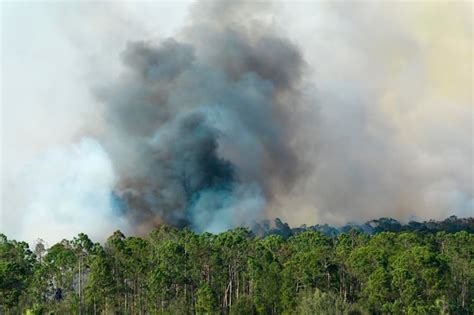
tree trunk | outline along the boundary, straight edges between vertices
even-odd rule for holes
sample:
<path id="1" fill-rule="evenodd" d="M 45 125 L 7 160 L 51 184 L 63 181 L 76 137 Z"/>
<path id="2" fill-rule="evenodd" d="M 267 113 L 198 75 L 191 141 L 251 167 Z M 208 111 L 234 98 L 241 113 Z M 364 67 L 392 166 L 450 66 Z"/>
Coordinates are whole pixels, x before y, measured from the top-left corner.
<path id="1" fill-rule="evenodd" d="M 79 314 L 83 315 L 82 314 L 82 302 L 81 285 L 81 264 L 82 256 L 81 254 L 79 261 L 79 293 Z"/>

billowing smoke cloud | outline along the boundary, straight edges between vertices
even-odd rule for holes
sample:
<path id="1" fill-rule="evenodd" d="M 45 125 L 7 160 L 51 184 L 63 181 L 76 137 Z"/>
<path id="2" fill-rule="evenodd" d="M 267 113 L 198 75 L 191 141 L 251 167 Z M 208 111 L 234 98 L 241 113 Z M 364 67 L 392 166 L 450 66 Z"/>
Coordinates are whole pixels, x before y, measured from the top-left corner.
<path id="1" fill-rule="evenodd" d="M 5 228 L 13 228 L 27 240 L 34 240 L 40 236 L 49 241 L 49 233 L 57 233 L 66 237 L 72 237 L 82 232 L 86 226 L 92 238 L 102 239 L 106 238 L 112 229 L 121 229 L 127 232 L 132 232 L 128 228 L 128 224 L 119 214 L 118 209 L 113 207 L 113 201 L 110 193 L 117 181 L 111 162 L 103 148 L 96 140 L 89 138 L 84 138 L 76 144 L 52 148 L 45 153 L 37 156 L 35 160 L 27 165 L 19 177 L 28 179 L 22 182 L 22 186 L 16 186 L 12 182 L 5 200 L 16 200 L 19 204 L 15 204 L 25 212 L 15 212 L 16 216 L 7 217 Z M 29 200 L 25 205 L 21 200 Z"/>
<path id="2" fill-rule="evenodd" d="M 2 15 L 2 193 L 0 230 L 10 236 L 31 241 L 40 236 L 52 243 L 82 231 L 100 240 L 117 228 L 130 232 L 144 232 L 162 222 L 201 230 L 217 231 L 256 220 L 279 217 L 292 225 L 322 223 L 338 224 L 384 217 L 406 220 L 442 219 L 448 215 L 473 216 L 474 210 L 472 63 L 472 4 L 465 2 L 367 2 L 363 3 L 317 2 L 288 3 L 203 1 L 193 5 L 183 2 L 102 3 L 4 4 Z"/>
<path id="3" fill-rule="evenodd" d="M 303 156 L 311 156 L 314 163 L 307 181 L 300 182 L 290 194 L 282 197 L 280 216 L 293 224 L 299 224 L 310 218 L 334 224 L 343 224 L 349 221 L 363 221 L 375 217 L 393 217 L 403 221 L 441 219 L 453 214 L 466 217 L 474 215 L 474 161 L 472 49 L 472 5 L 464 2 L 371 2 L 325 3 L 317 5 L 307 3 L 296 6 L 286 17 L 289 34 L 296 34 L 297 43 L 303 46 L 305 59 L 314 70 L 315 94 L 319 111 L 319 122 L 315 128 L 304 125 L 318 135 L 316 151 L 299 150 Z M 304 14 L 313 14 L 314 20 L 297 19 Z"/>
<path id="4" fill-rule="evenodd" d="M 294 45 L 260 20 L 248 21 L 260 13 L 246 3 L 234 3 L 227 7 L 219 2 L 205 2 L 195 7 L 189 24 L 178 39 L 167 39 L 160 42 L 130 42 L 121 56 L 126 69 L 115 85 L 102 87 L 98 93 L 105 104 L 106 127 L 101 139 L 114 164 L 120 179 L 115 192 L 124 205 L 124 215 L 130 218 L 135 226 L 146 229 L 163 222 L 180 226 L 190 226 L 198 230 L 218 231 L 262 218 L 266 202 L 271 199 L 276 185 L 292 186 L 303 168 L 291 143 L 292 137 L 291 121 L 299 110 L 301 81 L 303 62 L 301 55 Z M 251 8 L 253 14 L 241 16 Z"/>

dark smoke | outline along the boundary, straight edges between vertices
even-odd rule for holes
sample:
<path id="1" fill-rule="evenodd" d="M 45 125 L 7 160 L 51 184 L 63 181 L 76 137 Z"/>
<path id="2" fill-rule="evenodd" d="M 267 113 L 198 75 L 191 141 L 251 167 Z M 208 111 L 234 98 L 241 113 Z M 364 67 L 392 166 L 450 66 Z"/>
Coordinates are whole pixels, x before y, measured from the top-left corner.
<path id="1" fill-rule="evenodd" d="M 304 168 L 294 151 L 295 134 L 291 128 L 298 112 L 301 101 L 300 87 L 304 63 L 298 49 L 262 17 L 268 8 L 263 4 L 224 2 L 202 2 L 193 8 L 189 23 L 177 39 L 167 39 L 160 42 L 130 42 L 121 56 L 126 70 L 113 85 L 101 89 L 100 96 L 106 107 L 107 124 L 102 140 L 120 177 L 115 191 L 121 209 L 140 230 L 163 223 L 191 227 L 197 230 L 215 231 L 260 219 L 267 204 L 282 187 L 289 189 L 300 177 Z"/>

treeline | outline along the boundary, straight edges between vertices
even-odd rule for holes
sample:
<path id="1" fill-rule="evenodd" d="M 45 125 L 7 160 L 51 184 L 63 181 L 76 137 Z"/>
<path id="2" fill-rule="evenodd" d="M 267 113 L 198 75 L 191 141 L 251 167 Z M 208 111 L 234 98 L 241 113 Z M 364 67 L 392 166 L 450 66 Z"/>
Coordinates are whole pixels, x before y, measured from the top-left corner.
<path id="1" fill-rule="evenodd" d="M 244 227 L 218 234 L 197 234 L 189 230 L 162 226 L 145 237 L 127 237 L 117 230 L 104 244 L 94 243 L 83 233 L 71 240 L 64 240 L 47 249 L 41 241 L 31 251 L 26 243 L 8 239 L 0 233 L 0 314 L 285 314 L 474 314 L 474 234 L 464 231 L 454 233 L 394 232 L 382 232 L 371 235 L 355 229 L 329 236 L 318 231 L 308 230 L 285 237 L 272 235 L 262 238 Z"/>
<path id="2" fill-rule="evenodd" d="M 383 218 L 371 220 L 363 224 L 350 223 L 340 227 L 336 227 L 325 224 L 320 224 L 309 226 L 304 225 L 299 227 L 292 228 L 286 223 L 277 218 L 272 223 L 268 220 L 257 223 L 252 227 L 252 231 L 258 236 L 263 237 L 270 235 L 280 235 L 286 238 L 299 233 L 310 230 L 313 231 L 319 231 L 330 236 L 336 235 L 342 233 L 346 233 L 353 229 L 372 235 L 381 232 L 401 232 L 405 231 L 427 233 L 436 233 L 442 231 L 452 233 L 463 231 L 474 233 L 474 217 L 464 218 L 459 218 L 453 215 L 441 221 L 432 220 L 421 222 L 415 221 L 411 221 L 405 224 L 391 218 Z"/>

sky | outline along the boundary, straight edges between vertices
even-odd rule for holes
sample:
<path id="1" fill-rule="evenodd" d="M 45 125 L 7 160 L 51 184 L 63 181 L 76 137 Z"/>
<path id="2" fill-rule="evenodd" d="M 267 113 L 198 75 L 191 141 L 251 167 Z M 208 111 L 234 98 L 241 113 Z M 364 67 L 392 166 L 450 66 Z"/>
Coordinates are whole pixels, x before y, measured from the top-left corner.
<path id="1" fill-rule="evenodd" d="M 300 88 L 303 102 L 292 145 L 306 164 L 305 175 L 289 187 L 277 187 L 273 196 L 266 204 L 263 216 L 270 219 L 279 217 L 292 225 L 326 223 L 338 225 L 389 216 L 403 221 L 412 220 L 442 219 L 450 215 L 469 216 L 474 215 L 473 122 L 472 3 L 468 1 L 414 1 L 386 2 L 358 1 L 350 2 L 279 2 L 261 11 L 249 3 L 250 11 L 242 11 L 266 22 L 274 32 L 289 39 L 299 50 L 304 60 L 304 79 Z M 192 1 L 164 2 L 18 2 L 1 2 L 1 188 L 0 231 L 11 238 L 33 241 L 40 237 L 51 243 L 85 232 L 97 240 L 103 240 L 117 228 L 132 234 L 135 230 L 110 201 L 110 193 L 120 180 L 114 161 L 101 143 L 100 136 L 107 128 L 105 117 L 108 105 L 96 97 L 96 89 L 119 79 L 124 69 L 120 57 L 130 41 L 158 42 L 169 37 L 183 38 L 183 28 L 190 23 Z"/>

